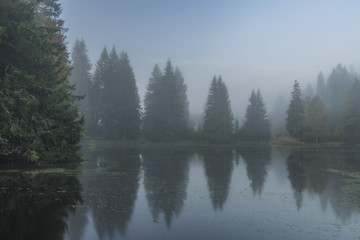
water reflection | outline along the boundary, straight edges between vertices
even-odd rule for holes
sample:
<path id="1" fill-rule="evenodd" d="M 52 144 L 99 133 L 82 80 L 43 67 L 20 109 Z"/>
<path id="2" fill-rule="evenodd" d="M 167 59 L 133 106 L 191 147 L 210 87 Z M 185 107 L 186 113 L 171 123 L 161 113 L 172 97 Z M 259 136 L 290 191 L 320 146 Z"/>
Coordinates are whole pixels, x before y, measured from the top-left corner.
<path id="1" fill-rule="evenodd" d="M 139 186 L 139 181 L 141 168 L 141 164 L 138 151 L 126 149 L 128 150 L 118 150 L 106 151 L 88 152 L 86 156 L 88 166 L 85 167 L 83 179 L 85 207 L 90 211 L 93 223 L 99 239 L 109 238 L 111 239 L 118 234 L 126 236 L 127 227 L 133 212 Z M 70 236 L 76 237 L 77 233 L 70 233 Z M 80 212 L 78 215 L 85 217 L 85 213 Z M 87 219 L 83 218 L 84 222 Z"/>
<path id="2" fill-rule="evenodd" d="M 271 161 L 271 157 L 270 155 L 271 149 L 269 145 L 252 145 L 248 146 L 239 148 L 235 151 L 240 153 L 246 164 L 247 174 L 251 182 L 250 185 L 252 189 L 254 195 L 258 194 L 261 195 L 266 179 L 267 171 L 267 167 Z"/>
<path id="3" fill-rule="evenodd" d="M 154 149 L 143 152 L 144 180 L 144 185 L 149 207 L 150 207 L 154 222 L 159 222 L 160 215 L 163 214 L 167 227 L 170 228 L 174 216 L 179 216 L 186 198 L 186 190 L 188 182 L 189 166 L 188 161 L 189 151 L 182 149 Z"/>
<path id="4" fill-rule="evenodd" d="M 0 226 L 1 232 L 0 239 L 62 239 L 67 226 L 65 221 L 69 212 L 74 211 L 77 203 L 82 201 L 81 194 L 81 186 L 76 174 L 73 170 L 68 170 L 60 173 L 58 169 L 42 169 L 34 171 L 24 171 L 12 173 L 0 173 L 0 211 L 1 215 L 0 222 Z"/>
<path id="5" fill-rule="evenodd" d="M 290 154 L 286 162 L 289 174 L 288 177 L 294 192 L 294 196 L 298 210 L 302 207 L 303 199 L 305 192 L 319 197 L 321 206 L 323 211 L 327 211 L 327 206 L 330 204 L 337 217 L 343 220 L 349 219 L 352 215 L 354 211 L 358 210 L 360 201 L 360 169 L 358 161 L 359 154 L 349 151 L 340 152 L 328 151 L 318 151 L 311 149 L 295 149 Z"/>
<path id="6" fill-rule="evenodd" d="M 209 193 L 212 204 L 214 210 L 222 210 L 228 196 L 229 192 L 229 187 L 231 180 L 232 173 L 233 167 L 233 156 L 231 148 L 218 148 L 212 149 L 202 150 L 202 153 L 204 162 L 205 172 L 207 179 Z"/>
<path id="7" fill-rule="evenodd" d="M 358 233 L 360 198 L 360 151 L 356 149 L 317 149 L 271 147 L 266 145 L 248 145 L 234 149 L 227 147 L 202 148 L 189 150 L 177 147 L 136 149 L 111 149 L 86 152 L 80 175 L 77 170 L 63 171 L 54 170 L 26 171 L 0 171 L 0 226 L 2 230 L 0 239 L 182 239 L 267 239 L 267 234 L 272 232 L 271 239 L 289 239 L 295 233 L 299 240 L 312 238 L 315 231 L 317 239 L 335 238 L 340 232 L 344 234 L 342 239 L 350 239 Z M 222 235 L 222 229 L 226 229 L 226 235 Z"/>

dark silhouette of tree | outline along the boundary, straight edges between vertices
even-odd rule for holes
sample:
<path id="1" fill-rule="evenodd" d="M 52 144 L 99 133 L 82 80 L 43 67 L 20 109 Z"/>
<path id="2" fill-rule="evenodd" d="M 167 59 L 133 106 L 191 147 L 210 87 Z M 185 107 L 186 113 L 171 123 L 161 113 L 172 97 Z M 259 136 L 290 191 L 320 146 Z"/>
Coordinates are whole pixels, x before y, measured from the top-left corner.
<path id="1" fill-rule="evenodd" d="M 302 207 L 303 199 L 303 193 L 307 186 L 307 180 L 306 171 L 304 168 L 304 162 L 302 158 L 301 152 L 297 151 L 292 151 L 286 161 L 288 172 L 288 177 L 290 181 L 292 187 L 294 191 L 294 196 L 296 203 L 297 208 L 298 210 Z"/>
<path id="2" fill-rule="evenodd" d="M 251 182 L 250 185 L 252 189 L 254 195 L 257 194 L 261 195 L 266 178 L 267 174 L 267 166 L 271 163 L 270 151 L 270 147 L 267 145 L 250 145 L 252 146 L 241 147 L 237 149 L 239 153 L 243 158 L 247 166 L 246 168 L 248 177 Z"/>
<path id="3" fill-rule="evenodd" d="M 189 115 L 188 106 L 188 102 L 186 92 L 187 89 L 181 73 L 179 69 L 174 70 L 169 59 L 162 74 L 157 64 L 154 68 L 148 85 L 144 103 L 145 107 L 145 111 L 143 121 L 143 129 L 145 137 L 151 140 L 179 140 L 183 139 L 187 136 L 188 120 Z"/>
<path id="4" fill-rule="evenodd" d="M 79 100 L 74 103 L 78 108 L 79 114 L 85 117 L 85 132 L 88 129 L 87 124 L 89 117 L 89 91 L 91 84 L 91 74 L 90 72 L 92 67 L 89 58 L 87 54 L 87 50 L 86 47 L 85 42 L 82 38 L 82 40 L 76 40 L 75 44 L 73 48 L 71 56 L 72 62 L 72 68 L 71 73 L 69 77 L 69 82 L 74 88 L 72 94 Z"/>
<path id="5" fill-rule="evenodd" d="M 126 236 L 127 227 L 133 213 L 138 192 L 141 168 L 141 164 L 138 151 L 135 149 L 128 149 L 116 150 L 112 149 L 109 151 L 92 151 L 86 152 L 87 164 L 87 169 L 98 169 L 95 171 L 90 171 L 83 176 L 83 191 L 85 206 L 91 209 L 93 219 L 95 228 L 100 239 L 111 238 L 118 231 L 122 236 Z"/>
<path id="6" fill-rule="evenodd" d="M 168 228 L 170 228 L 174 217 L 179 216 L 182 210 L 183 205 L 186 198 L 186 190 L 188 182 L 189 167 L 188 162 L 188 151 L 180 149 L 155 149 L 151 150 L 149 149 L 143 153 L 144 179 L 144 187 L 145 185 L 146 196 L 153 218 L 155 222 L 162 221 L 159 219 L 162 214 Z"/>
<path id="7" fill-rule="evenodd" d="M 71 96 L 67 79 L 70 69 L 68 65 L 68 55 L 65 44 L 65 29 L 62 21 L 59 17 L 61 12 L 60 4 L 55 1 L 22 1 L 18 0 L 12 1 L 6 0 L 1 2 L 0 9 L 2 15 L 1 20 L 0 53 L 1 51 L 0 71 L 0 161 L 4 159 L 36 161 L 73 161 L 80 158 L 75 154 L 79 148 L 79 143 L 83 120 L 79 117 L 77 109 L 72 105 Z"/>
<path id="8" fill-rule="evenodd" d="M 217 78 L 214 76 L 210 86 L 209 92 L 205 108 L 203 128 L 203 134 L 205 138 L 211 142 L 226 142 L 231 141 L 232 137 L 233 129 L 233 117 L 227 89 L 225 84 L 222 80 L 221 75 Z"/>
<path id="9" fill-rule="evenodd" d="M 75 211 L 75 206 L 82 202 L 81 191 L 81 186 L 74 169 L 67 169 L 65 173 L 47 173 L 46 170 L 27 173 L 22 172 L 2 173 L 0 177 L 0 183 L 2 187 L 0 191 L 0 210 L 1 214 L 0 223 L 0 227 L 2 230 L 1 239 L 63 239 L 65 233 L 67 229 L 66 219 L 71 211 Z"/>
<path id="10" fill-rule="evenodd" d="M 233 162 L 232 149 L 228 148 L 219 148 L 215 150 L 210 149 L 208 150 L 204 150 L 202 153 L 205 166 L 205 173 L 207 178 L 209 194 L 214 210 L 222 211 L 224 205 L 227 199 L 229 192 L 229 187 L 231 180 L 232 173 L 233 167 Z"/>
<path id="11" fill-rule="evenodd" d="M 301 138 L 303 130 L 305 118 L 305 113 L 303 101 L 301 98 L 301 91 L 300 86 L 297 80 L 295 80 L 292 93 L 291 94 L 291 98 L 288 110 L 287 111 L 286 128 L 289 133 L 291 137 L 297 138 Z"/>
<path id="12" fill-rule="evenodd" d="M 245 121 L 241 129 L 240 135 L 242 140 L 251 141 L 269 141 L 271 137 L 270 129 L 270 125 L 265 105 L 259 89 L 257 92 L 253 90 L 249 99 L 249 104 L 246 112 Z"/>
<path id="13" fill-rule="evenodd" d="M 104 80 L 106 76 L 108 67 L 109 57 L 107 49 L 104 47 L 100 57 L 97 62 L 94 74 L 91 85 L 89 91 L 89 117 L 87 123 L 87 133 L 91 136 L 102 136 L 103 117 L 104 113 L 103 104 L 103 96 Z"/>

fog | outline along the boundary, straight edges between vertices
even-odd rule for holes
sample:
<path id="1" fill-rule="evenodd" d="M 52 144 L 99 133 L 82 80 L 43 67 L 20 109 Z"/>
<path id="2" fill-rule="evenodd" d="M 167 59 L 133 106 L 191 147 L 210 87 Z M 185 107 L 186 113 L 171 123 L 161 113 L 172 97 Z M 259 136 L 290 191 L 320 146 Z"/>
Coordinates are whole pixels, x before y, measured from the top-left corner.
<path id="1" fill-rule="evenodd" d="M 99 57 L 104 46 L 110 49 L 114 46 L 119 51 L 127 52 L 134 71 L 141 100 L 142 100 L 155 62 L 163 69 L 168 58 L 182 71 L 187 87 L 191 114 L 201 114 L 204 110 L 204 106 L 210 83 L 214 75 L 221 75 L 228 88 L 234 117 L 243 118 L 250 94 L 252 89 L 261 89 L 268 111 L 271 112 L 276 99 L 281 95 L 287 102 L 295 79 L 299 81 L 303 91 L 310 82 L 315 91 L 318 72 L 322 71 L 326 79 L 334 67 L 339 63 L 358 72 L 360 55 L 358 25 L 360 18 L 357 10 L 360 3 L 353 1 L 264 1 L 131 1 L 60 0 L 63 9 L 62 16 L 68 29 L 67 35 L 68 49 L 71 49 L 76 39 L 85 39 L 90 59 L 93 66 Z"/>

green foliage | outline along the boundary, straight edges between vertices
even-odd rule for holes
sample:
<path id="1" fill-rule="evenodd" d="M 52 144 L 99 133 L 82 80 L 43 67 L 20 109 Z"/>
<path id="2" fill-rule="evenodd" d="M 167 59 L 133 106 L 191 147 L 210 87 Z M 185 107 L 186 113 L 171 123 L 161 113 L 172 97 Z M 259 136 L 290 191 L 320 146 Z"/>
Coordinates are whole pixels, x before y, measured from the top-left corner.
<path id="1" fill-rule="evenodd" d="M 253 90 L 249 99 L 249 104 L 246 112 L 245 121 L 241 129 L 240 134 L 241 139 L 247 141 L 269 141 L 271 137 L 270 130 L 270 125 L 265 105 L 261 94 L 259 90 L 256 92 Z"/>
<path id="2" fill-rule="evenodd" d="M 163 74 L 157 65 L 155 65 L 152 74 L 152 76 L 149 80 L 145 97 L 144 106 L 143 130 L 145 137 L 151 140 L 180 140 L 186 138 L 188 131 L 188 119 L 189 115 L 188 108 L 188 102 L 186 92 L 187 88 L 181 73 L 179 69 L 174 70 L 169 59 L 168 61 Z"/>
<path id="3" fill-rule="evenodd" d="M 305 118 L 305 113 L 303 101 L 301 98 L 301 91 L 299 83 L 295 80 L 292 93 L 291 94 L 291 98 L 288 110 L 287 111 L 286 128 L 289 133 L 291 137 L 297 138 L 301 138 L 303 130 Z"/>
<path id="4" fill-rule="evenodd" d="M 217 79 L 215 75 L 211 83 L 205 109 L 203 129 L 203 136 L 211 142 L 226 142 L 231 141 L 232 137 L 233 129 L 233 117 L 227 89 L 225 84 L 222 80 L 221 76 Z"/>
<path id="5" fill-rule="evenodd" d="M 76 152 L 79 148 L 78 144 L 82 127 L 82 119 L 78 117 L 77 109 L 71 105 L 71 97 L 68 88 L 67 76 L 69 71 L 67 59 L 68 55 L 65 48 L 63 23 L 58 17 L 61 11 L 60 5 L 53 1 L 44 1 L 31 2 L 18 0 L 14 1 L 5 0 L 0 3 L 0 10 L 2 22 L 0 45 L 1 56 L 0 61 L 0 160 L 7 159 L 19 160 L 34 159 L 38 158 L 43 161 L 70 161 L 78 159 Z"/>

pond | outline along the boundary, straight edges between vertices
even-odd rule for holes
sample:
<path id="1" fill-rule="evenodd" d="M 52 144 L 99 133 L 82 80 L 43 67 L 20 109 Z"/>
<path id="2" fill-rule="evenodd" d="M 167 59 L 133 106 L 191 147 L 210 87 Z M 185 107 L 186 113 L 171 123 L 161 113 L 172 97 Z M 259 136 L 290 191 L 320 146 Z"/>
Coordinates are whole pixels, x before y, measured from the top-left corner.
<path id="1" fill-rule="evenodd" d="M 277 147 L 265 145 L 247 145 L 239 148 L 221 147 L 186 148 L 182 147 L 152 147 L 137 149 L 106 149 L 93 151 L 89 150 L 84 151 L 85 160 L 80 168 L 62 167 L 31 170 L 4 166 L 0 172 L 1 189 L 0 208 L 1 239 L 149 239 L 360 239 L 360 150 L 354 148 L 332 149 L 317 149 Z"/>

